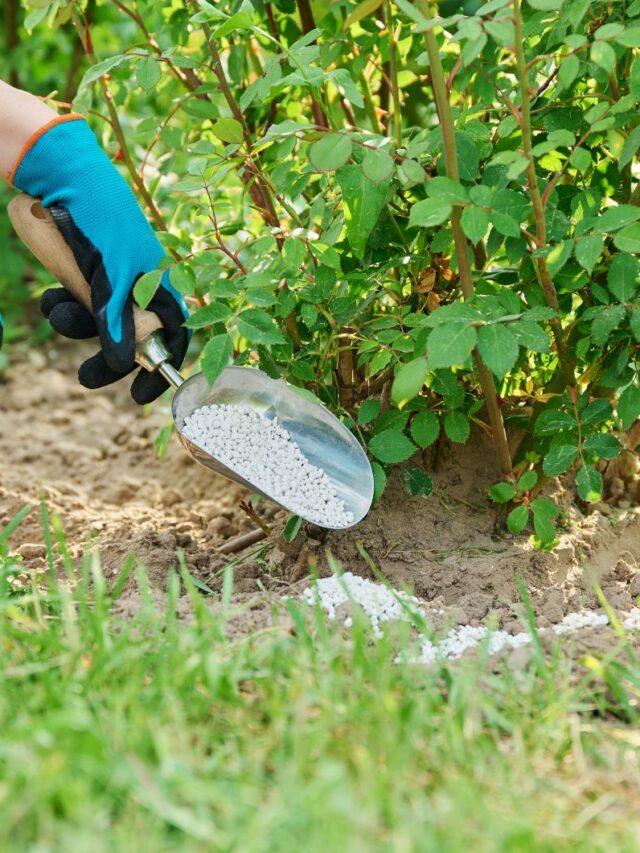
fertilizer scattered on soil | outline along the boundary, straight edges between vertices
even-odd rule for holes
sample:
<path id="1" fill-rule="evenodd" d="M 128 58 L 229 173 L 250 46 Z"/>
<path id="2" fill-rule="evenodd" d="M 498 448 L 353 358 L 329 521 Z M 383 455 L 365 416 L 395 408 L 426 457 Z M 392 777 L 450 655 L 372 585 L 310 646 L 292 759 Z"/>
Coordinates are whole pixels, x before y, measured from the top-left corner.
<path id="1" fill-rule="evenodd" d="M 382 637 L 380 623 L 393 620 L 409 620 L 412 614 L 422 615 L 417 598 L 388 588 L 385 586 L 347 572 L 340 576 L 336 575 L 319 580 L 313 588 L 306 588 L 302 595 L 309 604 L 314 604 L 317 600 L 322 608 L 326 611 L 330 620 L 336 619 L 336 608 L 351 601 L 360 606 L 370 620 L 374 636 Z M 351 627 L 351 618 L 347 617 L 345 623 L 347 627 Z"/>
<path id="2" fill-rule="evenodd" d="M 297 514 L 321 526 L 332 528 L 343 528 L 353 524 L 353 515 L 345 510 L 344 502 L 338 498 L 326 473 L 311 464 L 276 418 L 272 420 L 265 418 L 248 406 L 219 404 L 201 406 L 185 419 L 183 434 L 203 450 L 214 456 L 229 468 Z"/>
<path id="3" fill-rule="evenodd" d="M 372 632 L 378 638 L 382 636 L 381 623 L 393 620 L 412 621 L 428 618 L 414 597 L 346 572 L 341 576 L 335 575 L 317 580 L 313 586 L 304 589 L 302 596 L 310 604 L 318 604 L 332 621 L 336 619 L 338 607 L 349 602 L 360 607 L 371 622 Z M 458 625 L 438 642 L 422 636 L 419 641 L 419 653 L 414 657 L 398 659 L 398 662 L 429 664 L 445 659 L 455 660 L 460 658 L 468 651 L 485 644 L 490 655 L 532 644 L 532 636 L 530 632 L 509 633 L 503 630 L 492 630 L 484 626 Z M 562 635 L 588 628 L 595 628 L 608 625 L 609 619 L 606 614 L 590 611 L 568 613 L 561 621 L 547 628 L 539 627 L 538 634 L 552 633 Z M 640 630 L 640 608 L 634 607 L 623 621 L 623 627 L 628 630 Z M 352 618 L 348 616 L 344 619 L 344 627 L 352 627 Z"/>

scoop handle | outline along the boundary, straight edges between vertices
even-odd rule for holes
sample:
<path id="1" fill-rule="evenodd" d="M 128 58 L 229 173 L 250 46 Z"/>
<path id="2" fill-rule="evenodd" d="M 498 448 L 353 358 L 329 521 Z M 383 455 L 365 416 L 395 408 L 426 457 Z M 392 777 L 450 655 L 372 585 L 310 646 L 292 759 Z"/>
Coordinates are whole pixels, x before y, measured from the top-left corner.
<path id="1" fill-rule="evenodd" d="M 23 193 L 13 198 L 8 206 L 8 214 L 16 233 L 31 252 L 80 303 L 92 313 L 91 294 L 90 288 L 78 266 L 73 254 L 60 233 L 49 211 L 43 208 L 39 200 Z M 135 304 L 133 308 L 136 342 L 141 343 L 154 332 L 162 328 L 162 324 L 157 315 L 149 311 L 143 311 Z"/>

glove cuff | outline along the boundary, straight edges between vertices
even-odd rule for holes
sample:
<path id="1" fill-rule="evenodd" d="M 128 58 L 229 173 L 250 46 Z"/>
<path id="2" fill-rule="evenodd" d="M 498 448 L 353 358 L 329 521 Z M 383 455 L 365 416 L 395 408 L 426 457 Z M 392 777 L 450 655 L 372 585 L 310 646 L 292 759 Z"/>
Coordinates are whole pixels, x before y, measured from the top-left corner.
<path id="1" fill-rule="evenodd" d="M 84 116 L 74 113 L 63 115 L 56 117 L 39 128 L 28 138 L 18 156 L 10 171 L 8 178 L 8 182 L 10 186 L 14 187 L 14 179 L 19 168 L 24 158 L 42 136 L 55 126 L 70 121 L 85 120 Z"/>

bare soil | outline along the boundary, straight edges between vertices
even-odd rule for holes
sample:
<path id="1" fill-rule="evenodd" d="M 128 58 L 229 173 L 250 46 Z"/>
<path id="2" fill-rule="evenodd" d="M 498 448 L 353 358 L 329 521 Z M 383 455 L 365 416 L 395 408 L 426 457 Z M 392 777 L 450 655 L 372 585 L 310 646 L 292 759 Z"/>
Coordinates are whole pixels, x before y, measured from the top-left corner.
<path id="1" fill-rule="evenodd" d="M 239 506 L 249 493 L 190 460 L 174 437 L 163 460 L 156 457 L 153 440 L 170 418 L 168 402 L 145 411 L 131 403 L 125 381 L 99 392 L 86 391 L 75 382 L 76 364 L 91 351 L 84 345 L 58 341 L 41 351 L 11 350 L 11 367 L 0 383 L 0 528 L 28 502 L 35 507 L 12 539 L 12 548 L 23 557 L 26 573 L 45 570 L 45 547 L 37 503 L 42 495 L 63 524 L 72 556 L 78 560 L 89 544 L 98 548 L 106 578 L 115 578 L 130 552 L 146 565 L 152 587 L 160 596 L 181 549 L 193 575 L 214 590 L 220 589 L 222 569 L 233 559 L 236 599 L 246 603 L 243 625 L 261 626 L 269 621 L 274 595 L 306 585 L 309 572 L 329 573 L 327 550 L 348 570 L 375 578 L 366 555 L 393 586 L 409 589 L 433 608 L 442 607 L 453 622 L 477 624 L 491 614 L 502 628 L 520 630 L 518 579 L 522 579 L 542 625 L 558 622 L 568 612 L 599 606 L 592 582 L 598 581 L 614 608 L 628 612 L 640 592 L 640 514 L 634 507 L 620 508 L 604 503 L 594 510 L 576 502 L 574 492 L 554 484 L 566 517 L 560 545 L 551 553 L 535 551 L 525 537 L 511 538 L 499 531 L 498 514 L 487 498 L 487 489 L 497 477 L 491 442 L 479 432 L 467 446 L 450 449 L 433 475 L 435 487 L 431 498 L 410 498 L 404 493 L 399 473 L 393 476 L 383 500 L 357 528 L 334 534 L 307 525 L 292 544 L 285 544 L 281 533 L 286 514 L 263 500 L 255 508 L 274 531 L 270 541 L 230 556 L 218 551 L 225 541 L 256 527 Z M 122 609 L 135 608 L 137 593 L 133 579 L 122 601 Z"/>

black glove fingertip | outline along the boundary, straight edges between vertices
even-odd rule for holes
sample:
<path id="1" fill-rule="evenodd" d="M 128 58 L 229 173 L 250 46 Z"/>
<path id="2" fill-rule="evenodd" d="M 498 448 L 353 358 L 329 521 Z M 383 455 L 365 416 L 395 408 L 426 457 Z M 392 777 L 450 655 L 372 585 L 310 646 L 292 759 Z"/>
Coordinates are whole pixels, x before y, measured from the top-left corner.
<path id="1" fill-rule="evenodd" d="M 157 372 L 152 373 L 144 369 L 140 369 L 133 382 L 130 390 L 132 398 L 138 405 L 144 405 L 152 402 L 164 393 L 170 384 Z"/>
<path id="2" fill-rule="evenodd" d="M 102 350 L 81 364 L 78 370 L 78 379 L 81 385 L 89 389 L 94 389 L 101 388 L 114 383 L 123 378 L 126 374 L 114 370 L 106 363 Z"/>
<path id="3" fill-rule="evenodd" d="M 98 331 L 92 316 L 83 306 L 74 302 L 61 302 L 51 308 L 48 317 L 49 322 L 55 331 L 64 336 L 73 339 L 85 339 L 95 337 Z"/>

